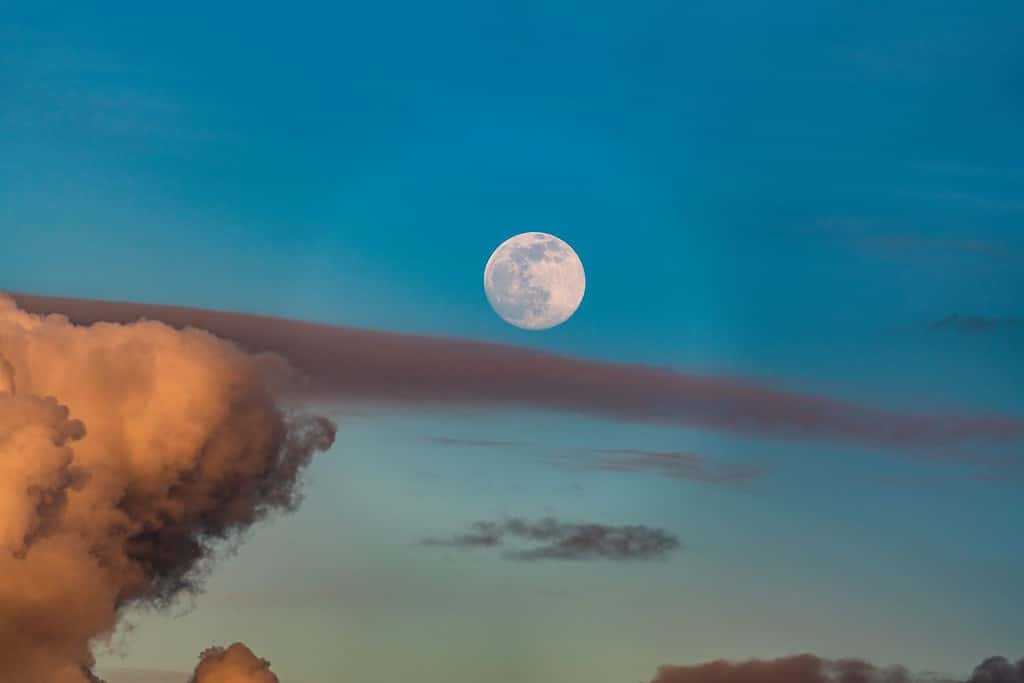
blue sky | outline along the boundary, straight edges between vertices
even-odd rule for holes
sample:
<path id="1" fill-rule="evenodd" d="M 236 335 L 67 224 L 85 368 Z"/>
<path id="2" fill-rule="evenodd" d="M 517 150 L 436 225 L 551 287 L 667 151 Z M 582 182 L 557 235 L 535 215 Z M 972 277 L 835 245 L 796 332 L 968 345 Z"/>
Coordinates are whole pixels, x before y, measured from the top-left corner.
<path id="1" fill-rule="evenodd" d="M 247 5 L 0 3 L 0 288 L 32 293 L 183 304 L 426 334 L 472 337 L 590 357 L 744 376 L 895 409 L 1024 413 L 1022 327 L 1004 321 L 1024 315 L 1023 8 L 1014 2 L 789 2 L 480 2 Z M 292 681 L 383 680 L 427 669 L 426 680 L 637 681 L 662 664 L 812 651 L 962 674 L 985 655 L 1020 647 L 1023 555 L 1012 540 L 1021 523 L 1019 463 L 979 482 L 985 468 L 832 444 L 801 444 L 615 423 L 555 414 L 466 412 L 345 415 L 337 447 L 313 469 L 305 508 L 260 530 L 213 574 L 208 591 L 185 616 L 143 615 L 111 665 L 182 670 L 210 642 L 246 640 Z M 476 519 L 551 514 L 566 518 L 659 526 L 676 532 L 687 546 L 665 565 L 523 565 L 484 556 L 432 552 L 414 545 L 424 535 L 457 531 Z M 492 314 L 480 286 L 490 250 L 515 232 L 546 230 L 572 243 L 587 268 L 588 294 L 573 320 L 544 334 L 516 330 Z M 769 474 L 744 492 L 632 473 L 568 472 L 554 457 L 579 447 L 693 451 L 715 460 L 761 463 Z M 994 320 L 984 331 L 931 330 L 930 325 L 954 313 Z M 524 442 L 517 448 L 443 446 L 431 436 Z M 264 606 L 238 597 L 299 583 L 323 592 L 285 591 Z"/>

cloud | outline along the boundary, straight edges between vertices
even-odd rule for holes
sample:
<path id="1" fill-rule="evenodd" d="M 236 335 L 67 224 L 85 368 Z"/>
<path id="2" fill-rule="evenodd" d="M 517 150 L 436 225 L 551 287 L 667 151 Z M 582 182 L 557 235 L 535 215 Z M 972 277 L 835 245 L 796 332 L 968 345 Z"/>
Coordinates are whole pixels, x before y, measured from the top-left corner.
<path id="1" fill-rule="evenodd" d="M 520 442 L 495 440 L 466 439 L 442 436 L 429 437 L 428 440 L 434 443 L 447 446 L 460 447 L 498 447 L 498 448 L 523 446 L 524 444 Z"/>
<path id="2" fill-rule="evenodd" d="M 16 391 L 16 386 L 13 366 L 4 358 L 0 355 L 0 392 L 14 395 Z"/>
<path id="3" fill-rule="evenodd" d="M 810 653 L 771 660 L 753 660 L 733 662 L 723 660 L 688 666 L 662 666 L 650 683 L 917 683 L 934 682 L 955 683 L 952 679 L 942 678 L 932 674 L 913 674 L 903 667 L 881 668 L 859 659 L 822 659 Z M 979 664 L 965 683 L 1024 683 L 1024 659 L 1013 665 L 1003 657 L 992 657 Z"/>
<path id="4" fill-rule="evenodd" d="M 429 538 L 421 542 L 425 545 L 466 549 L 504 546 L 507 538 L 519 540 L 527 546 L 510 550 L 503 553 L 507 558 L 524 561 L 545 560 L 610 560 L 621 561 L 662 559 L 681 546 L 678 538 L 663 530 L 637 525 L 620 526 L 568 523 L 547 517 L 533 523 L 516 517 L 500 522 L 476 522 L 466 533 L 443 539 Z"/>
<path id="5" fill-rule="evenodd" d="M 663 666 L 650 683 L 911 683 L 916 680 L 906 670 L 899 668 L 881 669 L 863 661 L 854 659 L 828 660 L 808 654 L 770 660 L 753 660 L 742 662 L 717 661 L 691 666 Z"/>
<path id="6" fill-rule="evenodd" d="M 896 235 L 882 235 L 865 239 L 864 243 L 885 253 L 893 255 L 900 255 L 914 252 L 938 255 L 946 253 L 981 256 L 993 260 L 1013 261 L 1018 259 L 1020 255 L 1012 246 L 1002 242 L 973 239 L 948 239 L 920 236 Z"/>
<path id="7" fill-rule="evenodd" d="M 603 456 L 595 459 L 589 458 L 581 462 L 581 467 L 590 470 L 633 473 L 648 472 L 675 479 L 680 479 L 722 486 L 743 487 L 764 476 L 767 471 L 762 467 L 753 465 L 717 464 L 710 462 L 707 458 L 688 452 L 668 452 L 637 449 L 588 449 L 585 453 Z"/>
<path id="8" fill-rule="evenodd" d="M 1019 660 L 1016 664 L 1012 664 L 1005 657 L 998 656 L 987 659 L 978 666 L 968 680 L 968 683 L 1024 683 L 1024 659 Z"/>
<path id="9" fill-rule="evenodd" d="M 1024 330 L 1024 318 L 1008 317 L 1001 318 L 973 315 L 951 314 L 929 325 L 929 331 L 936 332 L 977 333 L 1018 330 Z"/>
<path id="10" fill-rule="evenodd" d="M 243 643 L 236 643 L 226 648 L 214 647 L 207 650 L 200 656 L 200 662 L 188 683 L 280 683 L 279 679 L 270 669 L 270 662 L 259 658 Z"/>
<path id="11" fill-rule="evenodd" d="M 465 404 L 480 407 L 529 406 L 533 408 L 570 411 L 610 418 L 783 438 L 834 440 L 889 447 L 921 448 L 978 442 L 1015 443 L 1024 440 L 1024 418 L 994 414 L 933 415 L 889 410 L 813 394 L 776 389 L 751 380 L 726 376 L 694 374 L 640 365 L 602 362 L 509 346 L 458 339 L 409 335 L 181 307 L 55 298 L 16 294 L 15 299 L 29 311 L 62 313 L 79 322 L 159 320 L 177 328 L 198 327 L 235 342 L 252 352 L 271 351 L 282 355 L 310 379 L 299 392 L 302 396 L 331 399 L 355 399 L 417 405 Z"/>
<path id="12" fill-rule="evenodd" d="M 953 203 L 960 203 L 973 206 L 982 210 L 1000 213 L 1017 213 L 1024 212 L 1024 202 L 1013 196 L 1009 197 L 997 197 L 975 193 L 963 192 L 943 192 L 939 193 L 927 193 L 916 196 L 930 200 L 946 201 Z"/>
<path id="13" fill-rule="evenodd" d="M 280 683 L 279 679 L 271 670 L 269 661 L 258 657 L 244 643 L 235 643 L 228 647 L 210 647 L 202 652 L 195 670 L 191 675 L 178 672 L 136 669 L 124 669 L 107 673 L 106 683 Z"/>
<path id="14" fill-rule="evenodd" d="M 501 524 L 493 522 L 475 522 L 468 532 L 446 538 L 425 538 L 421 543 L 428 546 L 437 546 L 457 548 L 469 548 L 492 547 L 502 545 L 505 531 Z"/>
<path id="15" fill-rule="evenodd" d="M 195 591 L 219 544 L 230 541 L 272 512 L 292 510 L 300 501 L 300 476 L 314 454 L 332 445 L 336 427 L 323 417 L 283 411 L 277 399 L 291 372 L 283 359 L 267 354 L 254 355 L 196 328 L 178 331 L 159 322 L 78 326 L 59 316 L 39 317 L 21 311 L 0 298 L 0 454 L 0 675 L 17 683 L 82 683 L 95 681 L 91 645 L 113 632 L 124 609 L 137 604 L 166 605 L 182 592 Z"/>
<path id="16" fill-rule="evenodd" d="M 979 238 L 972 236 L 939 236 L 896 230 L 891 226 L 873 220 L 848 217 L 834 217 L 819 221 L 811 229 L 813 233 L 829 235 L 845 240 L 872 255 L 903 260 L 907 258 L 922 259 L 927 263 L 946 266 L 951 259 L 966 259 L 982 263 L 1006 265 L 1024 262 L 1024 252 L 1019 245 L 997 240 Z"/>

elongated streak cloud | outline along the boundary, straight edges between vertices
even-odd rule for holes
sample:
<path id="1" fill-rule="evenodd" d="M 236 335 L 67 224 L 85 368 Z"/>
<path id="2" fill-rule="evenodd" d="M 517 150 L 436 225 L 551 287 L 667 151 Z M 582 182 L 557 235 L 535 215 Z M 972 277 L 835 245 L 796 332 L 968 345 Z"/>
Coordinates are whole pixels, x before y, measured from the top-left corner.
<path id="1" fill-rule="evenodd" d="M 513 518 L 498 522 L 483 521 L 475 523 L 468 532 L 448 538 L 429 538 L 422 541 L 423 545 L 463 549 L 486 548 L 504 545 L 507 538 L 513 538 L 529 543 L 529 547 L 511 550 L 505 553 L 506 558 L 525 561 L 544 560 L 605 560 L 622 561 L 663 559 L 680 546 L 679 539 L 669 532 L 640 525 L 612 526 L 601 524 L 568 523 L 550 517 L 535 521 Z"/>
<path id="2" fill-rule="evenodd" d="M 601 362 L 509 346 L 459 339 L 420 336 L 325 325 L 253 315 L 170 306 L 45 297 L 14 294 L 19 306 L 35 313 L 60 313 L 83 325 L 100 321 L 129 322 L 141 319 L 158 320 L 175 327 L 197 327 L 235 341 L 251 351 L 272 351 L 282 355 L 311 379 L 301 391 L 312 397 L 366 399 L 419 404 L 460 403 L 481 406 L 515 405 L 577 412 L 613 418 L 789 438 L 819 438 L 875 445 L 923 448 L 981 442 L 1006 443 L 1024 440 L 1024 418 L 989 414 L 935 415 L 891 411 L 822 396 L 776 389 L 739 378 L 687 373 L 641 365 Z"/>

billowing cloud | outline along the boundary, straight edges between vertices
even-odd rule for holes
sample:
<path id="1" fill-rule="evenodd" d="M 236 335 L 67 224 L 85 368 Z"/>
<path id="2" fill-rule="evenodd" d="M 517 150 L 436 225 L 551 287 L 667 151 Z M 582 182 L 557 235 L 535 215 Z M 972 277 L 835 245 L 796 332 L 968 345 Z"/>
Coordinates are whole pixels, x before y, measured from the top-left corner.
<path id="1" fill-rule="evenodd" d="M 817 395 L 774 388 L 743 378 L 697 374 L 639 365 L 602 362 L 468 340 L 407 335 L 181 307 L 52 298 L 17 294 L 14 298 L 29 311 L 64 313 L 82 324 L 100 321 L 130 322 L 143 318 L 162 321 L 177 328 L 195 326 L 237 342 L 250 351 L 276 351 L 310 378 L 301 389 L 302 396 L 384 401 L 420 405 L 461 403 L 476 406 L 518 406 L 571 411 L 605 417 L 775 437 L 837 440 L 879 446 L 921 449 L 982 443 L 1015 443 L 1024 440 L 1024 418 L 993 414 L 934 415 L 895 411 Z"/>
<path id="2" fill-rule="evenodd" d="M 422 541 L 424 545 L 466 549 L 505 546 L 509 539 L 520 542 L 521 547 L 508 549 L 504 554 L 507 558 L 525 561 L 542 560 L 614 560 L 618 561 L 663 559 L 680 546 L 678 538 L 665 531 L 640 525 L 612 526 L 597 524 L 566 523 L 552 518 L 545 518 L 535 522 L 517 518 L 512 518 L 499 522 L 477 521 L 467 532 L 446 538 L 429 538 Z"/>
<path id="3" fill-rule="evenodd" d="M 955 683 L 953 679 L 943 678 L 933 674 L 913 674 L 903 667 L 881 668 L 860 659 L 823 659 L 810 653 L 770 660 L 752 660 L 735 662 L 722 660 L 687 666 L 662 666 L 650 683 L 939 683 Z M 1015 664 L 1002 657 L 992 657 L 979 664 L 965 683 L 1024 683 L 1024 659 Z"/>
<path id="4" fill-rule="evenodd" d="M 9 299 L 0 298 L 0 680 L 13 683 L 80 683 L 93 682 L 91 645 L 114 630 L 124 608 L 141 603 L 164 605 L 182 592 L 197 589 L 197 578 L 217 544 L 233 537 L 274 511 L 291 509 L 300 501 L 299 477 L 315 452 L 326 450 L 334 442 L 335 426 L 325 418 L 283 411 L 276 396 L 290 370 L 279 356 L 249 354 L 233 344 L 196 329 L 177 330 L 157 322 L 77 326 L 60 316 L 38 317 L 17 309 Z"/>
<path id="5" fill-rule="evenodd" d="M 256 656 L 248 647 L 241 643 L 236 643 L 226 648 L 216 647 L 207 650 L 200 656 L 200 661 L 189 683 L 280 683 L 279 678 L 270 670 L 270 662 Z"/>

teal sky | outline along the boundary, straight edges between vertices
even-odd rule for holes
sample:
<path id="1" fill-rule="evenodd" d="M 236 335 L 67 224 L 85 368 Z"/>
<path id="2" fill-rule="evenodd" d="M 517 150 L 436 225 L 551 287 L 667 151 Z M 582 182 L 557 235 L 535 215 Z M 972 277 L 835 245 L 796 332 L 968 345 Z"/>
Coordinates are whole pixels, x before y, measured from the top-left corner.
<path id="1" fill-rule="evenodd" d="M 587 357 L 738 376 L 895 410 L 1024 414 L 1024 95 L 1024 6 L 1013 2 L 613 2 L 479 2 L 250 5 L 0 2 L 0 289 L 55 295 L 181 304 L 405 332 L 474 338 Z M 806 652 L 961 674 L 990 654 L 1021 655 L 1024 553 L 1016 539 L 1023 522 L 1019 444 L 948 455 L 648 426 L 556 413 L 449 408 L 429 411 L 327 405 L 341 425 L 336 446 L 311 467 L 304 507 L 258 528 L 215 566 L 204 594 L 165 613 L 138 613 L 102 663 L 111 668 L 189 671 L 204 647 L 244 640 L 288 683 L 351 681 L 627 683 L 650 679 L 658 665 Z M 421 538 L 460 533 L 475 521 L 547 515 L 570 521 L 646 525 L 675 533 L 684 546 L 663 562 L 511 561 L 492 551 L 422 547 Z M 575 317 L 541 334 L 512 328 L 491 312 L 481 287 L 483 265 L 503 239 L 526 230 L 550 231 L 573 245 L 586 266 L 588 293 Z M 654 472 L 598 472 L 579 466 L 584 448 L 687 452 L 720 464 L 756 466 L 764 474 L 743 488 L 666 478 Z M 438 438 L 513 444 L 452 444 Z"/>

